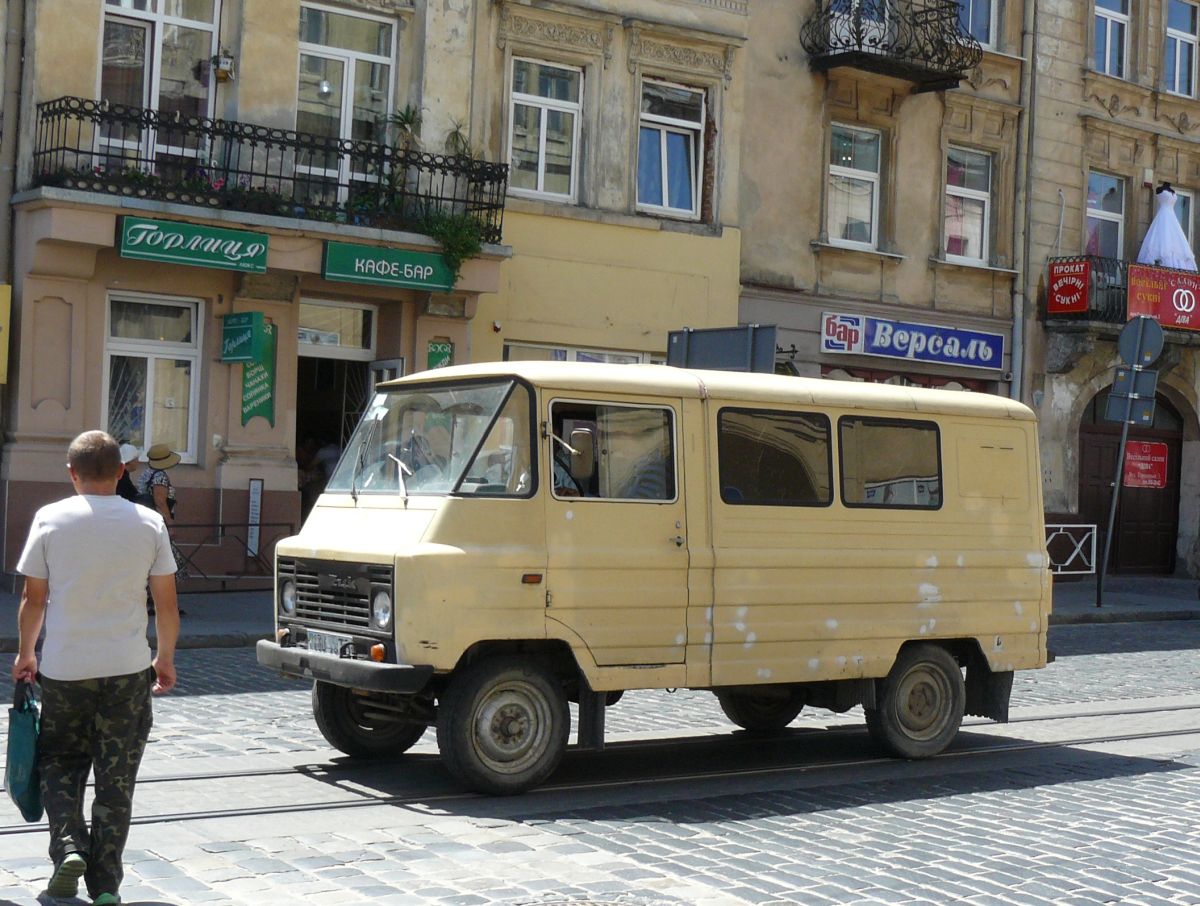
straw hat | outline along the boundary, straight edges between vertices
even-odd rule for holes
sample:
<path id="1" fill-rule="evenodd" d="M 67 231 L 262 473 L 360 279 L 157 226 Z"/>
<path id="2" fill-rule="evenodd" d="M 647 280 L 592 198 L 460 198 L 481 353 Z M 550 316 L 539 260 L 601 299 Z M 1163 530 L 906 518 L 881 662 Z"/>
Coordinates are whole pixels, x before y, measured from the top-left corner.
<path id="1" fill-rule="evenodd" d="M 120 445 L 120 455 L 122 463 L 128 464 L 139 459 L 140 453 L 137 447 L 131 444 L 126 443 Z"/>
<path id="2" fill-rule="evenodd" d="M 152 446 L 147 451 L 146 458 L 149 466 L 155 469 L 168 469 L 179 463 L 181 459 L 179 454 L 170 450 L 168 445 L 159 443 Z"/>

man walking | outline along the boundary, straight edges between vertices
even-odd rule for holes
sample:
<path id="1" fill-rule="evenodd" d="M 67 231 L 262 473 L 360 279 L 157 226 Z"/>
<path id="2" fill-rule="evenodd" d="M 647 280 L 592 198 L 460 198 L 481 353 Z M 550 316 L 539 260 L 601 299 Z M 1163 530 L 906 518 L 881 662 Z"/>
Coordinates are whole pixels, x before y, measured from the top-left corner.
<path id="1" fill-rule="evenodd" d="M 69 445 L 67 467 L 76 495 L 41 508 L 35 516 L 17 570 L 26 578 L 19 611 L 19 652 L 12 669 L 13 680 L 41 681 L 42 716 L 39 752 L 42 791 L 50 832 L 49 854 L 55 866 L 46 892 L 53 897 L 74 897 L 81 875 L 95 905 L 116 904 L 123 875 L 122 856 L 129 829 L 135 779 L 152 723 L 151 693 L 167 693 L 177 682 L 173 661 L 179 623 L 174 576 L 177 568 L 161 514 L 122 499 L 114 493 L 123 468 L 117 443 L 103 431 L 87 431 Z M 156 604 L 157 655 L 152 659 L 146 636 L 145 588 L 148 583 Z M 89 771 L 95 772 L 90 831 L 84 817 L 83 798 Z M 44 622 L 46 631 L 40 666 L 34 648 Z"/>

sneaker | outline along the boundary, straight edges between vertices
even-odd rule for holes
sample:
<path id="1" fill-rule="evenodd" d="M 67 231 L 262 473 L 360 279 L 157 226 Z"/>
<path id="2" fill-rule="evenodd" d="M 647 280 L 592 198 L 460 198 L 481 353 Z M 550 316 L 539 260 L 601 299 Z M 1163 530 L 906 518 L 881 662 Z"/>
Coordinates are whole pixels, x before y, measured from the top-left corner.
<path id="1" fill-rule="evenodd" d="M 68 853 L 55 869 L 47 886 L 47 892 L 51 897 L 62 898 L 74 897 L 77 892 L 79 878 L 86 872 L 87 864 L 83 856 L 78 853 Z"/>
<path id="2" fill-rule="evenodd" d="M 101 893 L 94 898 L 93 902 L 93 906 L 117 906 L 121 901 L 118 895 L 110 893 Z"/>

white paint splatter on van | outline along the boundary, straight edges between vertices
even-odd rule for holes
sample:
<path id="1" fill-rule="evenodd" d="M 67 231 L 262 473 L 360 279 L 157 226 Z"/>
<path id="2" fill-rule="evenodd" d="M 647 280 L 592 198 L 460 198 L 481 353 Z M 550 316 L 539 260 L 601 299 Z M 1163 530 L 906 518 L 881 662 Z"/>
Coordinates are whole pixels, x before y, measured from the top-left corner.
<path id="1" fill-rule="evenodd" d="M 755 643 L 757 638 L 756 633 L 751 632 L 747 634 L 746 639 L 744 643 L 744 648 L 748 649 L 752 648 Z"/>
<path id="2" fill-rule="evenodd" d="M 918 592 L 922 601 L 926 603 L 936 603 L 942 600 L 939 588 L 935 585 L 927 583 L 922 583 L 918 588 Z"/>
<path id="3" fill-rule="evenodd" d="M 1017 615 L 1021 615 L 1023 612 L 1023 607 L 1021 601 L 1015 601 L 1014 604 L 1014 610 Z"/>
<path id="4" fill-rule="evenodd" d="M 676 636 L 675 641 L 675 645 L 683 645 L 686 640 L 685 634 L 681 632 Z"/>
<path id="5" fill-rule="evenodd" d="M 808 662 L 809 669 L 815 671 L 819 669 L 820 661 L 816 658 L 811 658 Z"/>
<path id="6" fill-rule="evenodd" d="M 923 635 L 927 634 L 928 630 L 927 624 L 922 623 L 919 628 L 919 634 Z"/>
<path id="7" fill-rule="evenodd" d="M 574 514 L 572 510 L 567 510 L 565 513 L 565 519 L 568 521 L 572 521 L 574 517 Z"/>
<path id="8" fill-rule="evenodd" d="M 737 611 L 737 617 L 740 619 L 745 617 L 748 613 L 748 607 L 744 606 L 740 606 Z"/>
<path id="9" fill-rule="evenodd" d="M 1028 565 L 1035 568 L 1039 568 L 1044 566 L 1047 554 L 1040 552 L 1031 552 L 1026 555 Z"/>
<path id="10" fill-rule="evenodd" d="M 743 621 L 735 622 L 734 627 L 738 632 L 746 632 L 746 625 Z"/>
<path id="11" fill-rule="evenodd" d="M 705 610 L 705 616 L 706 620 L 711 621 L 713 617 L 714 610 L 711 606 Z"/>
<path id="12" fill-rule="evenodd" d="M 930 568 L 936 568 L 939 562 L 937 556 L 932 555 L 926 560 L 925 565 Z"/>
<path id="13" fill-rule="evenodd" d="M 709 645 L 712 643 L 712 632 L 706 632 L 704 636 L 704 644 Z"/>
<path id="14" fill-rule="evenodd" d="M 838 620 L 831 618 L 825 621 L 826 628 L 831 631 L 835 631 L 838 627 Z"/>
<path id="15" fill-rule="evenodd" d="M 1030 631 L 1035 633 L 1038 629 L 1038 624 L 1036 620 L 1030 620 Z"/>
<path id="16" fill-rule="evenodd" d="M 768 679 L 771 677 L 772 673 L 769 668 L 758 668 L 756 675 L 760 678 L 764 679 Z"/>
<path id="17" fill-rule="evenodd" d="M 854 655 L 852 659 L 855 665 L 860 668 L 864 666 L 865 660 L 862 655 Z"/>
<path id="18" fill-rule="evenodd" d="M 846 665 L 847 660 L 845 656 L 838 656 L 836 659 L 837 666 L 842 669 L 844 669 Z"/>
<path id="19" fill-rule="evenodd" d="M 964 567 L 966 563 L 964 555 L 961 554 L 957 556 L 956 563 L 957 567 Z"/>

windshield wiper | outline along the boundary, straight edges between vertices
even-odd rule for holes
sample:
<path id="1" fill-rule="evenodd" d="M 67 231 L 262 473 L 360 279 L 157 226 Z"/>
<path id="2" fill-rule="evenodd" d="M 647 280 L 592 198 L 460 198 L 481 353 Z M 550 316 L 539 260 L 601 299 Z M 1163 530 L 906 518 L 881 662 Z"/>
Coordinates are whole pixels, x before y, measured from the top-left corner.
<path id="1" fill-rule="evenodd" d="M 565 441 L 552 432 L 547 432 L 549 437 L 554 441 L 561 445 L 567 452 L 574 456 L 582 456 L 581 452 L 572 447 Z"/>
<path id="2" fill-rule="evenodd" d="M 389 451 L 386 455 L 397 464 L 398 470 L 397 476 L 399 489 L 402 498 L 407 502 L 408 494 L 406 487 L 405 476 L 406 473 L 411 476 L 414 471 L 398 457 Z"/>
<path id="3" fill-rule="evenodd" d="M 360 443 L 351 478 L 351 495 L 355 505 L 357 502 L 357 476 L 364 463 L 367 448 L 370 444 L 378 427 L 380 418 L 373 418 L 367 432 Z"/>

